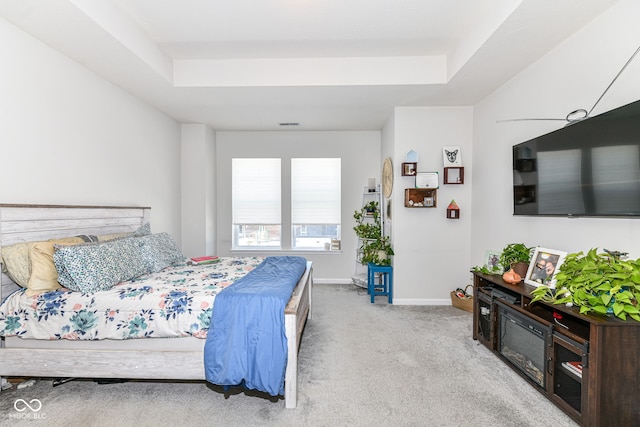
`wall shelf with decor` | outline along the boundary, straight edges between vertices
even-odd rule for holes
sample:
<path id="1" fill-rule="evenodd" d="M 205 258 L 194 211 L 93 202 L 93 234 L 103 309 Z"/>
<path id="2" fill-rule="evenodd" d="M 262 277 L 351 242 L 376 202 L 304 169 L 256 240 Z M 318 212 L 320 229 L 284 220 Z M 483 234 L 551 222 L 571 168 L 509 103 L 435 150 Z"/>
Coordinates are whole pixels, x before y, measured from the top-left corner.
<path id="1" fill-rule="evenodd" d="M 444 167 L 444 184 L 464 184 L 464 167 Z"/>
<path id="2" fill-rule="evenodd" d="M 447 208 L 446 213 L 446 217 L 449 219 L 459 219 L 460 217 L 460 209 L 456 202 L 452 198 L 452 200 Z"/>
<path id="3" fill-rule="evenodd" d="M 406 188 L 405 191 L 405 195 L 404 206 L 410 208 L 435 208 L 437 205 L 437 189 L 433 188 Z"/>
<path id="4" fill-rule="evenodd" d="M 415 176 L 417 171 L 417 162 L 403 162 L 402 165 L 401 176 Z"/>

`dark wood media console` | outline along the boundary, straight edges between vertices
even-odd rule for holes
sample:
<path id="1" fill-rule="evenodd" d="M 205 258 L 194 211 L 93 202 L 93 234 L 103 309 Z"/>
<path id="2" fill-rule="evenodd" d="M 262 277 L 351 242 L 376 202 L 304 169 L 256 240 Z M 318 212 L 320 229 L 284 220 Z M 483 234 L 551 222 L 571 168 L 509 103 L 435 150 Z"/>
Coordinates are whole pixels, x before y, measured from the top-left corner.
<path id="1" fill-rule="evenodd" d="M 640 323 L 633 320 L 623 321 L 614 317 L 580 314 L 576 308 L 538 302 L 530 304 L 533 287 L 522 282 L 514 285 L 504 282 L 500 276 L 474 273 L 473 338 L 487 347 L 537 389 L 581 425 L 591 427 L 636 426 L 640 421 Z M 521 353 L 532 353 L 529 361 L 527 355 L 518 354 L 518 347 L 534 347 Z"/>

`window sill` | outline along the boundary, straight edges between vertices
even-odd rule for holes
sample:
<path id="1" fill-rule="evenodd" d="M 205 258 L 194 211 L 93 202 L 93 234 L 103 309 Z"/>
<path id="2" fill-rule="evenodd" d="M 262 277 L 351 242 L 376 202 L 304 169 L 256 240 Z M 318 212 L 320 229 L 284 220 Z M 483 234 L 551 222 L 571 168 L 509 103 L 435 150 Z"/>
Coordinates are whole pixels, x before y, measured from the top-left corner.
<path id="1" fill-rule="evenodd" d="M 342 250 L 324 250 L 290 249 L 231 249 L 231 254 L 246 254 L 250 253 L 255 254 L 273 254 L 277 253 L 279 255 L 303 255 L 301 254 L 310 255 L 338 255 L 342 254 Z"/>

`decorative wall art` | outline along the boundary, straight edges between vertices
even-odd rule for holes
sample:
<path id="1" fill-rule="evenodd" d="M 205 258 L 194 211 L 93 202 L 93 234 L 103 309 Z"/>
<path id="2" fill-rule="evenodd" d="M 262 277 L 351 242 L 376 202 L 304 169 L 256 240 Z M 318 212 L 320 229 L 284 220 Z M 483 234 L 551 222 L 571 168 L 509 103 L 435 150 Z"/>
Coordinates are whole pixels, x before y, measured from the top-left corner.
<path id="1" fill-rule="evenodd" d="M 417 172 L 416 175 L 415 188 L 434 188 L 434 189 L 439 187 L 439 183 L 438 172 Z"/>
<path id="2" fill-rule="evenodd" d="M 414 150 L 410 150 L 406 155 L 406 160 L 404 161 L 411 163 L 417 163 L 418 161 L 418 153 Z"/>
<path id="3" fill-rule="evenodd" d="M 384 197 L 388 198 L 391 196 L 393 187 L 393 169 L 391 157 L 387 157 L 384 161 L 383 165 L 382 174 L 382 189 Z"/>
<path id="4" fill-rule="evenodd" d="M 456 202 L 452 199 L 446 210 L 446 217 L 450 219 L 459 219 L 460 217 L 460 211 L 459 207 Z"/>
<path id="5" fill-rule="evenodd" d="M 459 146 L 444 146 L 443 149 L 443 159 L 444 167 L 458 166 L 462 166 L 462 160 L 461 151 Z"/>

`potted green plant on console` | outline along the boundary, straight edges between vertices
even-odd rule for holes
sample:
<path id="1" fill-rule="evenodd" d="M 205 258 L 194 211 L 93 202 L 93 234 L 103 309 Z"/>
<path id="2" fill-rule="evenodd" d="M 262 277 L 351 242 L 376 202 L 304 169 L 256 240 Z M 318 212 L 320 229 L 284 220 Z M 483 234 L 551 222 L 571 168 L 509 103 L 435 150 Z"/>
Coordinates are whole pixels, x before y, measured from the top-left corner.
<path id="1" fill-rule="evenodd" d="M 524 277 L 527 271 L 531 256 L 532 248 L 528 247 L 522 243 L 510 243 L 504 247 L 498 258 L 498 265 L 491 268 L 487 266 L 476 266 L 472 267 L 472 271 L 473 271 L 485 274 L 494 274 L 501 275 L 511 269 L 517 272 L 519 276 Z"/>
<path id="2" fill-rule="evenodd" d="M 531 257 L 531 248 L 522 243 L 510 243 L 504 247 L 500 255 L 499 260 L 505 271 L 512 269 L 522 277 L 525 277 Z"/>
<path id="3" fill-rule="evenodd" d="M 361 256 L 359 260 L 362 264 L 366 265 L 371 262 L 377 265 L 391 265 L 391 257 L 394 253 L 388 237 L 382 235 L 382 227 L 380 215 L 380 209 L 377 201 L 371 201 L 358 210 L 354 211 L 354 216 L 356 223 L 354 230 L 361 242 L 360 247 Z"/>
<path id="4" fill-rule="evenodd" d="M 592 312 L 607 315 L 613 315 L 623 320 L 627 320 L 627 315 L 640 323 L 640 260 L 622 260 L 610 253 L 598 253 L 596 249 L 591 249 L 586 255 L 582 252 L 567 255 L 556 276 L 555 289 L 545 286 L 540 286 L 531 293 L 535 296 L 531 302 L 540 301 L 579 307 L 581 314 Z"/>

